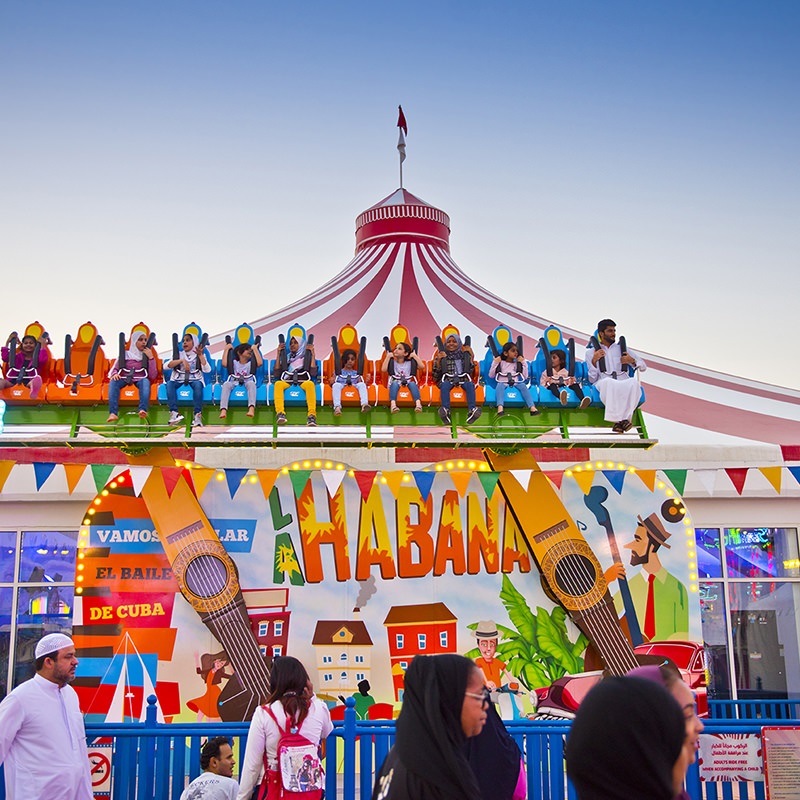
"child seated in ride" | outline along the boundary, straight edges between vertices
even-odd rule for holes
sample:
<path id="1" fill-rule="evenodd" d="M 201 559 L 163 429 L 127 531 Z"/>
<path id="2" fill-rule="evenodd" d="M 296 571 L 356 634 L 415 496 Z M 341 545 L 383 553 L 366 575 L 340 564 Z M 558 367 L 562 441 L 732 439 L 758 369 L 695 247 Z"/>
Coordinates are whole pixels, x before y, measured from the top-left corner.
<path id="1" fill-rule="evenodd" d="M 497 416 L 504 416 L 504 404 L 506 388 L 511 387 L 518 389 L 532 416 L 540 413 L 536 407 L 527 383 L 528 377 L 528 363 L 520 354 L 516 343 L 509 341 L 503 347 L 500 355 L 495 357 L 489 370 L 488 377 L 496 380 Z"/>
<path id="2" fill-rule="evenodd" d="M 285 412 L 284 397 L 285 390 L 293 383 L 299 383 L 305 395 L 308 413 L 307 425 L 316 426 L 316 387 L 315 380 L 318 370 L 313 342 L 308 344 L 306 338 L 291 336 L 287 350 L 286 342 L 281 341 L 278 346 L 274 378 L 274 399 L 277 425 L 284 425 L 287 421 Z M 285 358 L 286 368 L 282 369 L 281 365 Z M 307 364 L 306 352 L 310 357 Z"/>
<path id="3" fill-rule="evenodd" d="M 423 368 L 423 363 L 417 354 L 407 342 L 399 342 L 392 351 L 387 351 L 386 355 L 381 367 L 381 371 L 388 376 L 389 386 L 390 409 L 392 413 L 398 413 L 397 398 L 401 386 L 406 386 L 415 402 L 415 412 L 422 412 L 420 390 L 416 380 L 416 370 Z"/>
<path id="4" fill-rule="evenodd" d="M 481 416 L 482 410 L 476 403 L 475 384 L 471 381 L 475 370 L 474 354 L 471 347 L 462 345 L 461 337 L 451 332 L 446 338 L 443 351 L 438 351 L 433 361 L 432 372 L 433 381 L 439 386 L 441 396 L 439 414 L 444 424 L 450 424 L 451 420 L 450 405 L 452 389 L 456 386 L 463 388 L 469 409 L 467 424 L 473 423 Z"/>
<path id="5" fill-rule="evenodd" d="M 559 398 L 562 406 L 566 405 L 568 401 L 567 386 L 571 389 L 580 401 L 579 408 L 584 409 L 590 404 L 591 398 L 584 395 L 582 388 L 574 376 L 570 376 L 566 364 L 566 353 L 562 350 L 554 350 L 550 353 L 551 363 L 551 372 L 549 376 L 546 370 L 541 374 L 540 385 L 545 388 L 549 389 L 554 396 Z"/>
<path id="6" fill-rule="evenodd" d="M 180 384 L 190 385 L 193 395 L 193 427 L 202 427 L 202 407 L 205 382 L 203 378 L 203 373 L 211 373 L 211 367 L 200 345 L 199 337 L 192 333 L 187 333 L 183 336 L 182 349 L 177 358 L 167 362 L 165 366 L 172 370 L 166 389 L 170 413 L 169 424 L 176 424 L 182 420 L 183 416 L 178 413 L 178 400 L 177 393 Z"/>
<path id="7" fill-rule="evenodd" d="M 125 352 L 124 363 L 120 364 L 120 358 L 115 361 L 109 373 L 108 399 L 109 403 L 109 415 L 107 422 L 114 422 L 118 420 L 120 394 L 125 383 L 136 385 L 139 397 L 138 412 L 140 418 L 145 419 L 149 408 L 150 390 L 151 382 L 157 378 L 157 365 L 156 356 L 152 348 L 147 346 L 147 335 L 141 330 L 135 330 L 132 335 L 129 348 Z"/>
<path id="8" fill-rule="evenodd" d="M 253 417 L 255 412 L 257 388 L 255 370 L 262 366 L 263 360 L 258 346 L 243 341 L 233 349 L 232 371 L 221 387 L 220 408 L 219 419 L 226 419 L 229 401 L 232 390 L 237 386 L 244 385 L 247 391 L 248 405 L 247 417 Z M 223 364 L 228 364 L 228 355 L 232 347 L 232 343 L 227 343 L 223 352 L 222 359 Z"/>
<path id="9" fill-rule="evenodd" d="M 49 357 L 47 346 L 49 338 L 45 332 L 37 339 L 31 335 L 24 336 L 14 356 L 13 363 L 10 363 L 11 342 L 18 341 L 18 335 L 16 331 L 12 331 L 7 338 L 6 344 L 1 351 L 2 361 L 9 366 L 4 379 L 0 377 L 0 389 L 5 389 L 20 383 L 29 387 L 31 399 L 36 399 L 42 387 L 42 379 L 41 374 L 48 361 Z M 39 345 L 38 354 L 35 358 L 37 363 L 33 363 L 35 352 L 37 348 L 37 340 Z"/>
<path id="10" fill-rule="evenodd" d="M 346 349 L 341 355 L 341 369 L 335 376 L 331 376 L 330 381 L 335 416 L 340 416 L 342 412 L 341 397 L 344 386 L 351 385 L 356 386 L 361 404 L 361 412 L 366 413 L 370 410 L 366 383 L 357 370 L 357 354 L 351 349 Z M 368 374 L 367 381 L 372 377 Z"/>

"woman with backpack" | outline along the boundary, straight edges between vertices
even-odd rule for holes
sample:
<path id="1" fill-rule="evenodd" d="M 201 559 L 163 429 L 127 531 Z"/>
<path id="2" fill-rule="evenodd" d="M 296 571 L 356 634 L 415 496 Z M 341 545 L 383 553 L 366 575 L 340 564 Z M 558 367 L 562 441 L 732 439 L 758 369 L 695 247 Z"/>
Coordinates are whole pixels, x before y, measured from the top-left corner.
<path id="1" fill-rule="evenodd" d="M 307 670 L 300 661 L 290 656 L 275 658 L 270 677 L 270 691 L 266 704 L 256 709 L 250 727 L 240 777 L 238 800 L 250 800 L 265 762 L 267 770 L 258 793 L 258 800 L 296 799 L 311 800 L 321 798 L 324 777 L 319 766 L 318 753 L 320 742 L 332 732 L 333 726 L 327 706 L 314 696 Z"/>

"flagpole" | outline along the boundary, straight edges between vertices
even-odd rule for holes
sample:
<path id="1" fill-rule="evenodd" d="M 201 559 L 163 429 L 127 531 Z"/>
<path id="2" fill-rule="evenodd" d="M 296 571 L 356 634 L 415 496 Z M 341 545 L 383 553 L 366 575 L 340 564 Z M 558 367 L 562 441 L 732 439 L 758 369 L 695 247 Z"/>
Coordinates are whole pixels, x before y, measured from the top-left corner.
<path id="1" fill-rule="evenodd" d="M 402 190 L 403 186 L 403 163 L 402 154 L 400 157 L 400 163 L 399 167 L 400 171 L 400 187 Z"/>

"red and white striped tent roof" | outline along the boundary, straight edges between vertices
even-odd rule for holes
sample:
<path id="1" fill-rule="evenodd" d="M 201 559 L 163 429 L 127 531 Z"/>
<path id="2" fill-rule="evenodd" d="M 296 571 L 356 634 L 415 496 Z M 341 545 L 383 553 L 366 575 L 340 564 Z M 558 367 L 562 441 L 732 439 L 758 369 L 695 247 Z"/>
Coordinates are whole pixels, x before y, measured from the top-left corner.
<path id="1" fill-rule="evenodd" d="M 427 359 L 432 351 L 434 339 L 446 324 L 455 324 L 464 335 L 470 334 L 479 358 L 487 335 L 501 322 L 523 336 L 526 354 L 532 355 L 545 328 L 554 323 L 575 340 L 579 354 L 589 335 L 526 311 L 491 293 L 470 279 L 452 259 L 449 246 L 450 221 L 447 214 L 401 188 L 359 215 L 356 221 L 356 254 L 350 263 L 330 281 L 300 300 L 249 324 L 262 336 L 264 354 L 274 351 L 278 336 L 296 321 L 315 334 L 318 357 L 326 357 L 330 340 L 346 324 L 352 324 L 367 341 L 367 357 L 380 358 L 383 339 L 399 321 L 420 341 L 420 354 Z M 649 368 L 642 376 L 647 399 L 644 407 L 650 435 L 674 443 L 722 443 L 743 440 L 780 444 L 800 443 L 800 392 L 696 367 L 643 352 Z M 212 352 L 219 353 L 225 333 L 211 339 Z"/>

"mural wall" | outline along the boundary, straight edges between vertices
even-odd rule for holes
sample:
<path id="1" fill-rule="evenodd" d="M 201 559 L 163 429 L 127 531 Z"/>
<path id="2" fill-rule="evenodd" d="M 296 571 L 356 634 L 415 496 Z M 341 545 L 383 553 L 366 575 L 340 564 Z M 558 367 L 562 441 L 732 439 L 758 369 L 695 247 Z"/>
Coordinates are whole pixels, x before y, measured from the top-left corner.
<path id="1" fill-rule="evenodd" d="M 80 535 L 74 628 L 82 669 L 75 685 L 85 712 L 91 720 L 140 719 L 145 696 L 157 694 L 160 714 L 167 722 L 247 718 L 265 690 L 269 656 L 291 654 L 305 662 L 319 695 L 333 705 L 352 694 L 360 716 L 391 716 L 402 699 L 404 670 L 416 653 L 460 652 L 477 659 L 491 685 L 519 687 L 520 694 L 506 707 L 507 716 L 531 710 L 529 693 L 562 677 L 599 666 L 585 638 L 545 588 L 498 483 L 499 475 L 484 464 L 440 466 L 419 472 L 355 471 L 343 464 L 305 462 L 273 471 L 133 467 L 110 482 L 88 510 Z M 606 463 L 577 466 L 550 477 L 562 503 L 599 562 L 624 631 L 642 653 L 648 642 L 702 642 L 693 529 L 680 499 L 664 474 Z M 531 471 L 520 470 L 502 478 L 526 486 Z"/>

